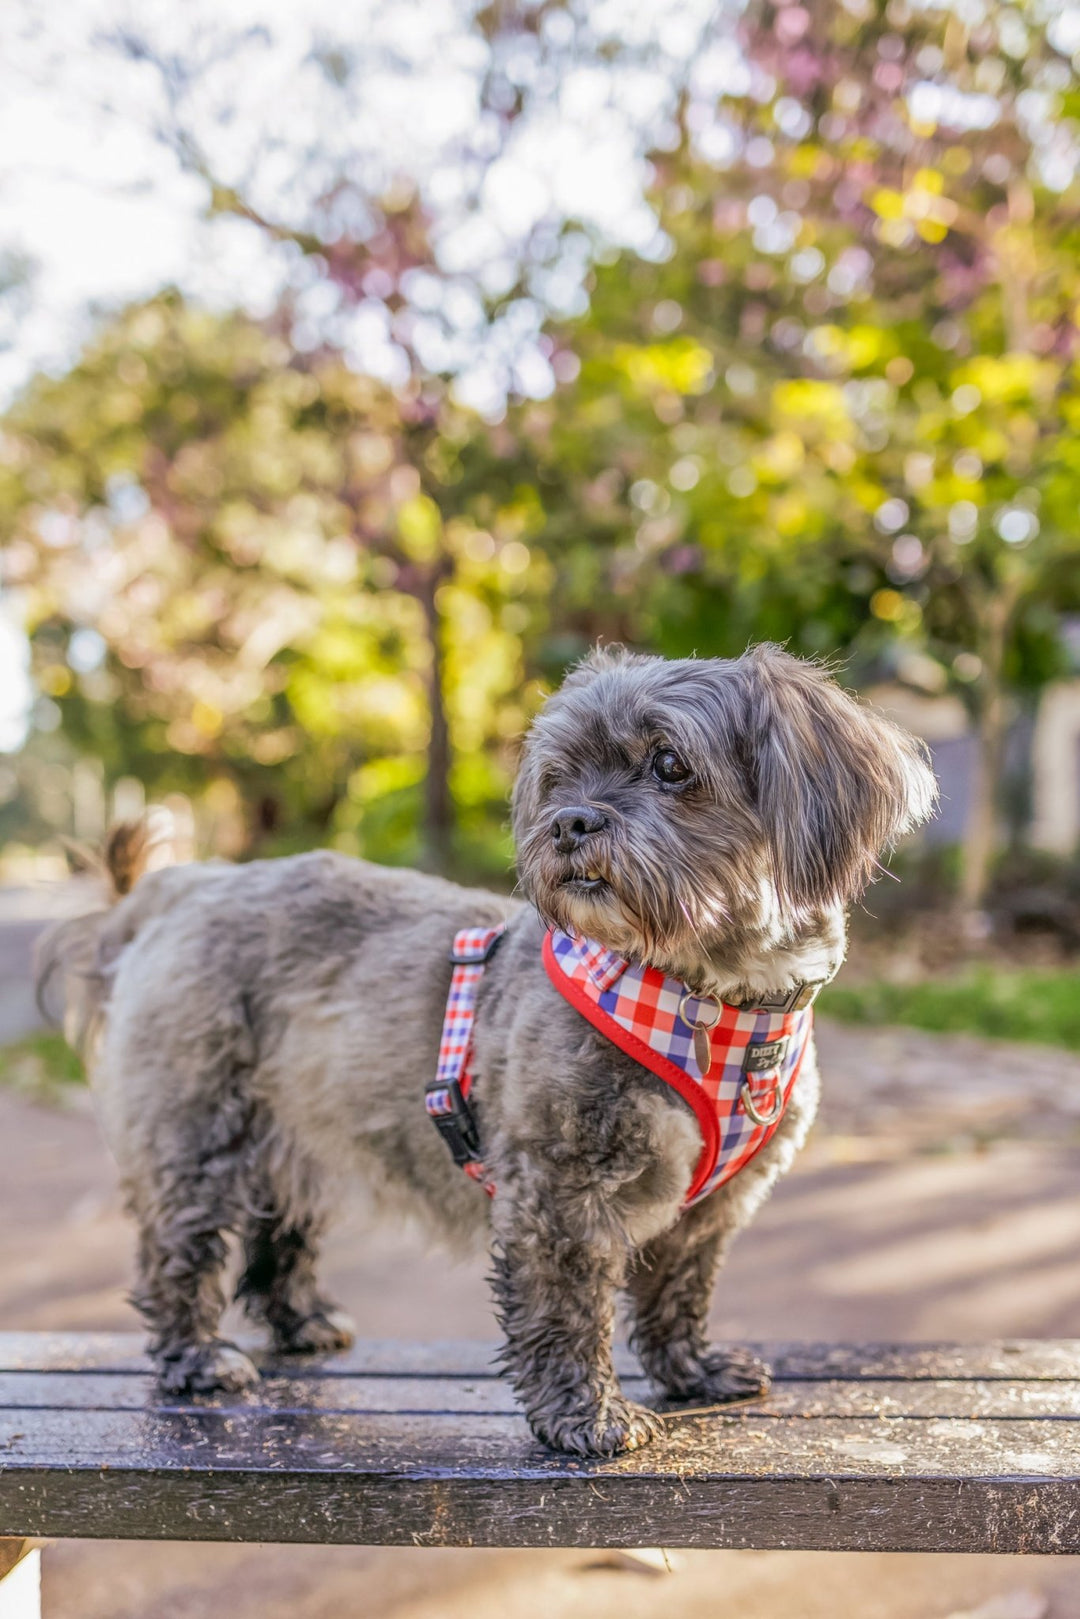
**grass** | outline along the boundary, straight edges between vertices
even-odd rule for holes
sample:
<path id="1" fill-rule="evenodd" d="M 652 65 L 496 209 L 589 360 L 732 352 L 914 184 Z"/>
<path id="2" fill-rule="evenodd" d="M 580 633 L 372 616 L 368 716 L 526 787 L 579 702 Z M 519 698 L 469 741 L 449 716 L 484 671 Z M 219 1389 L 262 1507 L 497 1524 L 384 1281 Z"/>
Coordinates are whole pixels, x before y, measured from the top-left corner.
<path id="1" fill-rule="evenodd" d="M 821 995 L 821 1012 L 844 1022 L 869 1025 L 906 1024 L 933 1031 L 977 1033 L 988 1037 L 1045 1044 L 1080 1050 L 1080 968 L 1057 970 L 1011 970 L 980 966 L 954 978 L 908 983 L 873 982 L 861 985 L 831 987 Z"/>
<path id="2" fill-rule="evenodd" d="M 58 1033 L 38 1033 L 9 1045 L 0 1047 L 0 1083 L 40 1100 L 58 1100 L 62 1096 L 64 1087 L 82 1082 L 84 1078 L 81 1062 Z"/>

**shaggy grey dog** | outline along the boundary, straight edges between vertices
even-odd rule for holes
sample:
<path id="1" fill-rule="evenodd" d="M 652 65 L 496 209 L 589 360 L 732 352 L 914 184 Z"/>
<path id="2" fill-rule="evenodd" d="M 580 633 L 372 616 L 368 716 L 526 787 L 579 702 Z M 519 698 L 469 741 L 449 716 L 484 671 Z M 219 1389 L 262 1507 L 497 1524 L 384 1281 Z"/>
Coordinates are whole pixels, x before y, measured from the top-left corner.
<path id="1" fill-rule="evenodd" d="M 651 1379 L 669 1399 L 716 1403 L 762 1389 L 768 1371 L 745 1352 L 708 1347 L 704 1329 L 714 1277 L 729 1241 L 753 1214 L 806 1136 L 819 1097 L 816 1065 L 808 1052 L 780 1128 L 751 1162 L 709 1198 L 681 1210 L 702 1144 L 695 1116 L 675 1092 L 594 1030 L 548 981 L 539 949 L 547 922 L 584 934 L 718 997 L 739 1002 L 831 978 L 844 958 L 846 906 L 864 889 L 883 847 L 931 812 L 935 785 L 918 743 L 847 695 L 819 668 L 764 645 L 735 660 L 678 661 L 599 651 L 573 672 L 530 730 L 513 798 L 523 902 L 324 852 L 242 866 L 188 864 L 143 875 L 140 838 L 119 828 L 109 859 L 119 904 L 55 929 L 43 943 L 41 975 L 62 979 L 67 1035 L 86 1052 L 98 1108 L 139 1231 L 136 1304 L 149 1325 L 162 1384 L 172 1392 L 244 1387 L 258 1378 L 253 1362 L 219 1335 L 227 1234 L 238 1234 L 244 1253 L 238 1295 L 283 1351 L 328 1351 L 349 1344 L 352 1327 L 317 1286 L 318 1242 L 345 1185 L 361 1176 L 381 1198 L 423 1215 L 440 1236 L 491 1241 L 506 1369 L 537 1437 L 572 1453 L 608 1455 L 643 1444 L 658 1431 L 659 1417 L 621 1394 L 610 1356 L 616 1293 L 627 1291 L 633 1342 Z M 436 1065 L 455 931 L 507 921 L 508 929 L 482 980 L 477 1010 L 473 1093 L 494 1199 L 460 1171 L 424 1112 L 424 1088 Z"/>

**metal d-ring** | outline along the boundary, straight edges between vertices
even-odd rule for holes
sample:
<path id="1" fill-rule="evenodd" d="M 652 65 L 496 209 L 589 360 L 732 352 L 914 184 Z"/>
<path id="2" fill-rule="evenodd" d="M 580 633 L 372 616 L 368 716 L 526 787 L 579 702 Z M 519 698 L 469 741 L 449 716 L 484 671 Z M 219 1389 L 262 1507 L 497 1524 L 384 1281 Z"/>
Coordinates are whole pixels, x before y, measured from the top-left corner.
<path id="1" fill-rule="evenodd" d="M 691 1029 L 695 1056 L 702 1078 L 708 1074 L 712 1066 L 712 1051 L 708 1033 L 720 1019 L 722 1008 L 719 999 L 712 995 L 696 995 L 687 988 L 681 996 L 678 1009 L 678 1017 Z M 685 1007 L 691 998 L 703 1006 L 711 1002 L 714 1009 L 714 1017 L 709 1021 L 699 1018 L 692 1022 L 686 1015 Z"/>
<path id="2" fill-rule="evenodd" d="M 767 1113 L 759 1112 L 754 1100 L 748 1075 L 743 1075 L 741 1087 L 741 1099 L 745 1112 L 757 1126 L 770 1126 L 778 1120 L 783 1109 L 783 1088 L 779 1078 L 774 1081 L 773 1095 L 774 1099 L 771 1111 Z"/>
<path id="3" fill-rule="evenodd" d="M 692 1029 L 711 1030 L 719 1020 L 721 1013 L 721 1004 L 716 996 L 710 995 L 697 995 L 689 989 L 685 989 L 680 999 L 678 1009 L 678 1015 L 685 1024 Z M 713 1003 L 714 1015 L 710 1022 L 700 1019 L 693 1021 L 686 1016 L 685 1008 L 691 999 L 701 1004 Z"/>

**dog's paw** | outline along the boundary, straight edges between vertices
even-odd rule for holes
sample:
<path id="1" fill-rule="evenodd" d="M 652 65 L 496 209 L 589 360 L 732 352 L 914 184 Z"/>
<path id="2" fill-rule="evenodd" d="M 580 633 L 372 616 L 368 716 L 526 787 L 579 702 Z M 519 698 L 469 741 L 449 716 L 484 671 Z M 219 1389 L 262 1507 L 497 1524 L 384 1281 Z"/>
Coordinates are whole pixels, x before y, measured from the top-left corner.
<path id="1" fill-rule="evenodd" d="M 669 1398 L 676 1401 L 718 1404 L 764 1395 L 770 1387 L 771 1377 L 770 1368 L 750 1351 L 735 1348 L 712 1350 L 668 1368 L 657 1368 L 656 1374 Z"/>
<path id="2" fill-rule="evenodd" d="M 531 1425 L 537 1437 L 553 1448 L 578 1456 L 610 1457 L 635 1450 L 648 1443 L 662 1432 L 662 1419 L 653 1411 L 629 1400 L 620 1394 L 606 1400 L 600 1410 L 585 1414 L 580 1411 L 531 1417 Z"/>
<path id="3" fill-rule="evenodd" d="M 209 1343 L 188 1346 L 176 1354 L 163 1357 L 159 1363 L 159 1379 L 162 1389 L 167 1393 L 188 1394 L 241 1391 L 254 1386 L 259 1380 L 258 1370 L 248 1356 L 234 1345 L 222 1340 Z"/>
<path id="4" fill-rule="evenodd" d="M 346 1312 L 334 1307 L 326 1307 L 298 1320 L 286 1330 L 278 1329 L 275 1333 L 275 1348 L 282 1353 L 310 1354 L 329 1353 L 346 1349 L 354 1343 L 356 1333 L 355 1324 Z"/>

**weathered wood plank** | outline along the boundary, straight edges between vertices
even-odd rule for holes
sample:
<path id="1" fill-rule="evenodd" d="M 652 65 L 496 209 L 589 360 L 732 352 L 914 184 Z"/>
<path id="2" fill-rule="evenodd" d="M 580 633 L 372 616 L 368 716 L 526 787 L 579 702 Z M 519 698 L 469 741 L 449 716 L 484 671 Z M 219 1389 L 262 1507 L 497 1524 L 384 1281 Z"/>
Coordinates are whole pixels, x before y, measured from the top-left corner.
<path id="1" fill-rule="evenodd" d="M 665 1478 L 645 1475 L 616 1480 L 566 1477 L 538 1481 L 521 1477 L 403 1478 L 332 1474 L 65 1472 L 23 1474 L 16 1495 L 0 1474 L 0 1513 L 63 1535 L 105 1538 L 255 1541 L 289 1543 L 547 1547 L 661 1544 L 669 1547 L 1077 1554 L 1080 1548 L 1076 1481 L 989 1478 L 959 1484 L 948 1478 L 887 1479 L 868 1476 Z"/>
<path id="2" fill-rule="evenodd" d="M 577 1461 L 552 1453 L 532 1439 L 522 1417 L 504 1415 L 223 1411 L 29 1411 L 0 1413 L 0 1484 L 20 1468 L 48 1467 L 172 1472 L 190 1467 L 258 1472 L 344 1472 L 376 1475 L 464 1477 L 480 1472 L 495 1478 L 515 1475 L 539 1479 L 652 1476 L 678 1482 L 688 1476 L 867 1475 L 893 1479 L 936 1475 L 959 1481 L 986 1476 L 1080 1478 L 1080 1432 L 1075 1424 L 1038 1419 L 991 1422 L 824 1417 L 811 1421 L 762 1419 L 749 1407 L 736 1414 L 668 1418 L 665 1437 L 642 1451 L 607 1462 Z"/>
<path id="3" fill-rule="evenodd" d="M 0 1581 L 30 1552 L 34 1544 L 32 1540 L 21 1537 L 19 1538 L 0 1538 Z"/>
<path id="4" fill-rule="evenodd" d="M 1080 1340 L 1007 1340 L 969 1346 L 935 1344 L 849 1345 L 813 1344 L 760 1344 L 753 1346 L 772 1366 L 776 1380 L 844 1378 L 1080 1380 Z M 277 1361 L 259 1347 L 260 1339 L 243 1339 L 246 1348 L 255 1349 L 261 1364 L 278 1375 L 302 1378 L 363 1375 L 464 1377 L 493 1376 L 496 1344 L 480 1341 L 453 1341 L 429 1344 L 377 1341 L 361 1342 L 333 1357 Z M 145 1373 L 150 1369 L 138 1334 L 0 1333 L 0 1371 L 56 1370 Z M 637 1371 L 637 1363 L 627 1350 L 619 1349 L 616 1357 L 623 1373 Z"/>
<path id="5" fill-rule="evenodd" d="M 36 1372 L 0 1372 L 0 1410 L 14 1420 L 19 1411 L 39 1409 L 76 1412 L 89 1410 L 176 1413 L 205 1410 L 284 1415 L 290 1412 L 517 1415 L 519 1410 L 510 1385 L 496 1377 L 372 1376 L 264 1377 L 256 1389 L 237 1394 L 220 1394 L 189 1399 L 161 1395 L 153 1376 L 134 1373 Z M 817 1419 L 831 1416 L 969 1420 L 1045 1419 L 1080 1423 L 1080 1381 L 920 1380 L 836 1378 L 822 1381 L 798 1380 L 776 1383 L 764 1399 L 734 1408 L 756 1417 Z M 623 1387 L 631 1397 L 651 1403 L 650 1385 L 640 1376 L 623 1378 Z"/>
<path id="6" fill-rule="evenodd" d="M 703 1415 L 669 1414 L 662 1439 L 639 1453 L 605 1463 L 560 1457 L 535 1442 L 490 1363 L 490 1345 L 364 1345 L 327 1364 L 264 1362 L 270 1375 L 246 1395 L 163 1403 L 135 1337 L 0 1336 L 0 1530 L 15 1535 L 461 1545 L 635 1545 L 1080 1552 L 1080 1345 L 902 1346 L 765 1346 L 780 1375 L 767 1400 Z M 645 1393 L 641 1378 L 627 1378 L 631 1393 Z"/>

